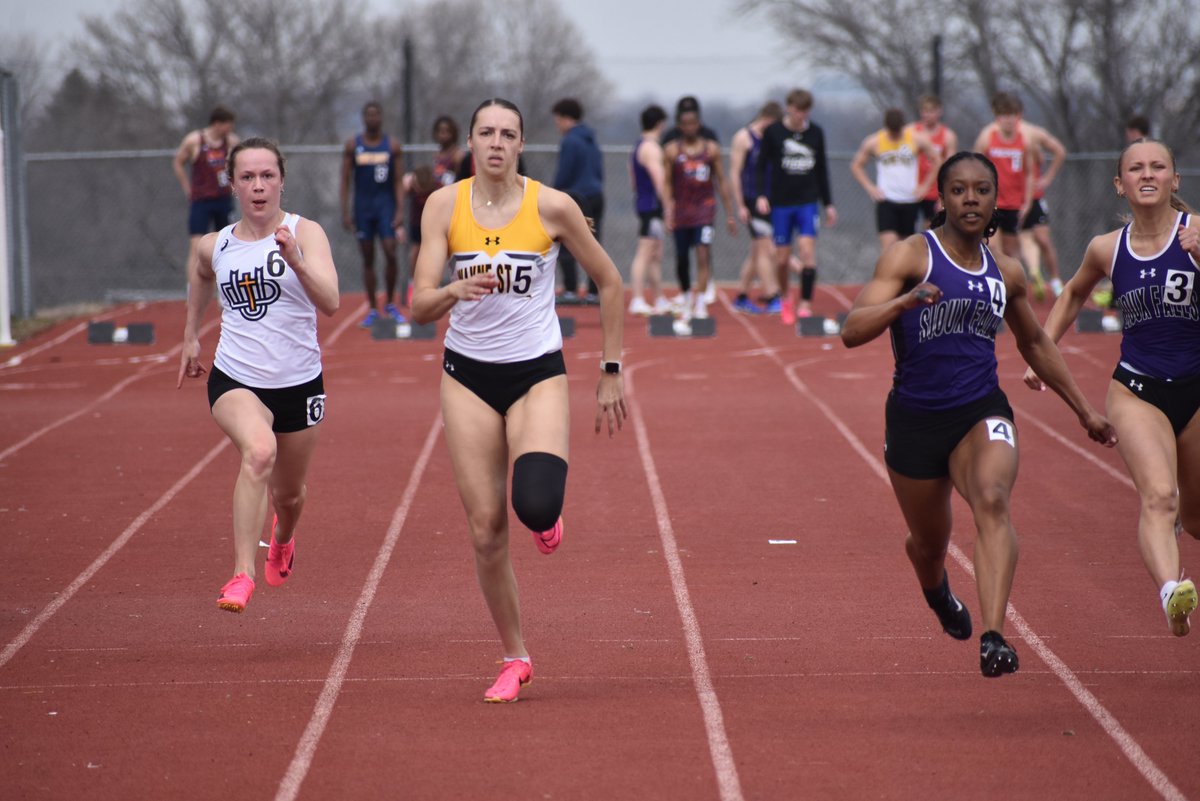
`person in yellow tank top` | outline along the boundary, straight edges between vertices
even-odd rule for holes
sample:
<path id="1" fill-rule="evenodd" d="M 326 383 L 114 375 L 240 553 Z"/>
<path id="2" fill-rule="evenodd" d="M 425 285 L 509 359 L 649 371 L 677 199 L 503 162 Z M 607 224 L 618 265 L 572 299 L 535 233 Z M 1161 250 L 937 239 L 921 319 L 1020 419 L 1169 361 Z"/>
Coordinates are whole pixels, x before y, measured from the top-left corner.
<path id="1" fill-rule="evenodd" d="M 863 140 L 850 165 L 852 174 L 876 204 L 876 220 L 881 253 L 893 243 L 915 233 L 922 200 L 932 185 L 943 158 L 928 137 L 919 131 L 906 126 L 903 111 L 892 108 L 884 113 L 884 128 L 870 135 Z M 932 167 L 923 180 L 919 180 L 918 155 L 924 155 Z M 876 160 L 876 180 L 872 183 L 864 170 L 869 158 Z"/>
<path id="2" fill-rule="evenodd" d="M 508 548 L 507 502 L 508 466 L 512 459 L 512 506 L 520 521 L 531 530 L 538 550 L 551 554 L 561 542 L 569 437 L 568 389 L 554 304 L 555 267 L 560 243 L 570 249 L 599 288 L 603 341 L 597 391 L 596 434 L 606 425 L 611 437 L 626 418 L 621 362 L 624 289 L 619 272 L 592 233 L 578 205 L 568 195 L 517 174 L 517 163 L 524 144 L 521 112 L 509 100 L 485 100 L 472 115 L 467 141 L 477 170 L 474 177 L 435 191 L 428 199 L 421 221 L 422 247 L 416 266 L 411 316 L 418 323 L 430 323 L 450 313 L 443 364 L 441 399 L 446 438 L 475 553 L 476 575 L 505 650 L 504 665 L 495 683 L 485 693 L 485 702 L 513 702 L 532 677 L 532 665 L 522 636 L 517 589 Z M 445 266 L 453 271 L 448 284 L 440 286 Z"/>

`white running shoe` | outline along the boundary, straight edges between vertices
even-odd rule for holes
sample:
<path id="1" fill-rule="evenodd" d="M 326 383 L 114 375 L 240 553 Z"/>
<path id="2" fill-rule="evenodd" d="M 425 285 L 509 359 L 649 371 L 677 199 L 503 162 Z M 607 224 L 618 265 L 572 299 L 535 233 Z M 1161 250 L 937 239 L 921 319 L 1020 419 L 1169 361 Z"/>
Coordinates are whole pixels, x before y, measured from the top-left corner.
<path id="1" fill-rule="evenodd" d="M 1055 298 L 1061 296 L 1063 289 L 1063 284 L 1060 278 L 1053 278 L 1049 284 L 1052 292 Z"/>
<path id="2" fill-rule="evenodd" d="M 704 303 L 710 305 L 716 302 L 717 297 L 716 292 L 715 282 L 710 279 L 703 297 Z"/>
<path id="3" fill-rule="evenodd" d="M 653 314 L 669 314 L 673 311 L 672 301 L 665 297 L 660 295 L 655 302 L 653 309 Z"/>
<path id="4" fill-rule="evenodd" d="M 633 298 L 628 308 L 628 312 L 633 315 L 648 316 L 654 313 L 654 308 L 647 303 L 643 297 L 638 296 Z"/>
<path id="5" fill-rule="evenodd" d="M 692 317 L 696 319 L 705 319 L 709 317 L 707 309 L 708 304 L 706 301 L 706 294 L 697 294 Z"/>

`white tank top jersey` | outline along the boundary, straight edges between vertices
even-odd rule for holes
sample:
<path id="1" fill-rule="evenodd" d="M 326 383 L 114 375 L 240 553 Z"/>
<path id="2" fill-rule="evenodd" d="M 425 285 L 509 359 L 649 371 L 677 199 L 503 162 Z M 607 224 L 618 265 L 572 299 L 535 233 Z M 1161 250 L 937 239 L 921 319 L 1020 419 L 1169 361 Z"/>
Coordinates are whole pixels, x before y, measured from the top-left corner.
<path id="1" fill-rule="evenodd" d="M 214 359 L 215 366 L 238 382 L 255 388 L 272 389 L 295 386 L 316 378 L 322 371 L 317 337 L 316 308 L 306 293 L 299 278 L 283 259 L 273 235 L 252 242 L 239 239 L 233 235 L 234 224 L 218 232 L 212 260 L 218 297 L 222 310 L 220 336 Z M 286 213 L 284 222 L 294 235 L 300 216 Z"/>
<path id="2" fill-rule="evenodd" d="M 533 359 L 562 348 L 561 328 L 555 310 L 554 292 L 559 245 L 550 238 L 542 224 L 538 211 L 539 182 L 526 178 L 522 204 L 513 219 L 501 229 L 483 228 L 475 219 L 472 209 L 473 177 L 459 182 L 448 234 L 450 280 L 459 280 L 479 273 L 493 273 L 499 280 L 499 287 L 478 301 L 458 301 L 452 309 L 444 346 L 457 353 L 482 362 L 508 363 Z"/>

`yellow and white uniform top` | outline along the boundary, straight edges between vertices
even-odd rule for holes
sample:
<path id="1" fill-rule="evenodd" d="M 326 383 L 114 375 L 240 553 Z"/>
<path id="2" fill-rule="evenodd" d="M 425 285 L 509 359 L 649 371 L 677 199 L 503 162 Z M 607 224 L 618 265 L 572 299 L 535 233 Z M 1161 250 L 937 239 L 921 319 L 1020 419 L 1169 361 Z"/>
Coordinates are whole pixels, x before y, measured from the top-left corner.
<path id="1" fill-rule="evenodd" d="M 257 241 L 245 241 L 234 236 L 232 223 L 218 232 L 211 262 L 221 310 L 221 331 L 214 358 L 215 366 L 235 380 L 254 388 L 282 388 L 298 385 L 316 378 L 322 370 L 317 334 L 316 308 L 304 289 L 299 277 L 283 259 L 273 233 Z M 300 216 L 285 213 L 284 222 L 294 236 Z"/>
<path id="2" fill-rule="evenodd" d="M 483 273 L 494 274 L 500 282 L 493 293 L 477 301 L 459 301 L 452 309 L 444 344 L 447 348 L 475 360 L 494 363 L 505 363 L 529 360 L 562 348 L 562 335 L 555 309 L 556 268 L 559 246 L 546 232 L 538 211 L 539 182 L 526 178 L 521 206 L 513 219 L 501 228 L 485 228 L 475 220 L 472 201 L 474 177 L 457 182 L 457 193 L 448 233 L 450 280 L 459 280 Z"/>
<path id="3" fill-rule="evenodd" d="M 918 151 L 912 130 L 905 128 L 900 138 L 893 138 L 886 129 L 882 129 L 877 133 L 876 144 L 876 184 L 883 193 L 886 200 L 897 203 L 914 203 L 920 200 L 916 194 L 918 183 Z"/>

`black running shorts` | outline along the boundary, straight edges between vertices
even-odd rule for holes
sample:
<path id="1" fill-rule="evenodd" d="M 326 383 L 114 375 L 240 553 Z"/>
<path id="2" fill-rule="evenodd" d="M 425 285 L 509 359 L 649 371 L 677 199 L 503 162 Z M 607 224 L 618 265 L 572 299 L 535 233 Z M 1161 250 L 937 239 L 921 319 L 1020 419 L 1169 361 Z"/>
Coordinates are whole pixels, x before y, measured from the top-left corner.
<path id="1" fill-rule="evenodd" d="M 323 385 L 323 374 L 303 384 L 282 388 L 256 388 L 240 383 L 223 372 L 214 365 L 209 374 L 207 386 L 210 409 L 223 394 L 235 389 L 245 389 L 253 393 L 273 415 L 272 430 L 276 433 L 289 433 L 303 430 L 323 420 L 326 396 Z"/>
<path id="2" fill-rule="evenodd" d="M 894 392 L 889 394 L 886 405 L 885 461 L 892 470 L 909 478 L 923 480 L 943 478 L 949 476 L 949 460 L 953 451 L 974 426 L 984 419 L 996 419 L 992 435 L 994 439 L 1004 438 L 1015 445 L 1015 429 L 1013 412 L 1003 391 L 997 388 L 994 392 L 979 400 L 951 409 L 935 411 L 917 411 L 903 408 L 895 399 Z"/>
<path id="3" fill-rule="evenodd" d="M 566 375 L 565 363 L 560 349 L 529 360 L 505 363 L 494 363 L 478 361 L 457 353 L 447 348 L 444 352 L 443 371 L 468 389 L 502 416 L 506 414 L 511 405 L 525 395 L 536 384 L 559 375 Z"/>

